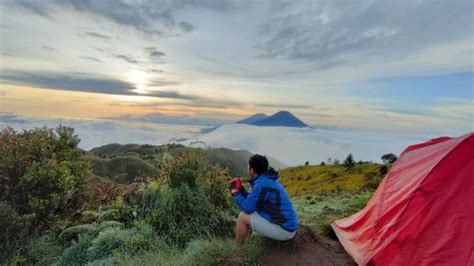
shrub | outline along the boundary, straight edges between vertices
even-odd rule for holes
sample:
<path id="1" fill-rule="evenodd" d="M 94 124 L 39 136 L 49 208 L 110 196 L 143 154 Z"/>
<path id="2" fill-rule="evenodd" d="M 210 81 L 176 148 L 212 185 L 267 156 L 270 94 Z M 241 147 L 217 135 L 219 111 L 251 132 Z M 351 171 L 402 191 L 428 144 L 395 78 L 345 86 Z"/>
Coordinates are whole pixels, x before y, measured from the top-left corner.
<path id="1" fill-rule="evenodd" d="M 78 241 L 73 241 L 72 245 L 65 249 L 63 253 L 58 260 L 57 265 L 82 265 L 86 264 L 89 260 L 87 251 L 91 244 L 94 237 L 90 235 L 84 234 L 80 235 Z"/>
<path id="2" fill-rule="evenodd" d="M 62 247 L 58 240 L 51 234 L 47 234 L 42 236 L 39 238 L 32 241 L 29 246 L 28 252 L 28 256 L 30 260 L 29 262 L 36 265 L 50 265 L 56 262 L 60 256 L 62 252 Z"/>
<path id="3" fill-rule="evenodd" d="M 7 201 L 20 215 L 29 214 L 34 214 L 33 224 L 37 227 L 45 228 L 57 217 L 73 211 L 78 203 L 78 196 L 82 189 L 89 171 L 89 164 L 81 158 L 81 153 L 77 146 L 80 141 L 74 133 L 74 129 L 60 126 L 55 131 L 46 128 L 31 130 L 26 130 L 21 134 L 8 127 L 0 133 L 0 192 L 0 201 Z"/>
<path id="4" fill-rule="evenodd" d="M 208 169 L 206 169 L 205 173 L 201 175 L 200 183 L 203 187 L 205 194 L 212 205 L 222 210 L 232 210 L 235 205 L 232 199 L 229 195 L 229 193 L 226 187 L 227 181 L 227 177 L 226 172 L 222 170 L 219 166 L 213 166 Z"/>
<path id="5" fill-rule="evenodd" d="M 108 228 L 91 241 L 91 245 L 87 250 L 88 261 L 92 261 L 102 259 L 113 255 L 118 256 L 122 254 L 133 255 L 139 254 L 150 249 L 154 246 L 165 245 L 159 239 L 150 225 L 145 225 L 140 228 L 125 229 L 113 228 Z"/>
<path id="6" fill-rule="evenodd" d="M 78 241 L 73 241 L 71 246 L 66 249 L 59 259 L 58 264 L 60 265 L 83 264 L 96 261 L 97 265 L 112 261 L 110 257 L 129 256 L 134 256 L 156 248 L 167 248 L 167 245 L 157 235 L 151 226 L 145 224 L 134 228 L 124 229 L 117 227 L 109 227 L 98 233 L 88 233 L 80 235 Z"/>
<path id="7" fill-rule="evenodd" d="M 346 169 L 349 170 L 353 169 L 355 165 L 355 160 L 354 162 L 353 155 L 351 154 L 349 154 L 344 161 L 343 164 Z"/>
<path id="8" fill-rule="evenodd" d="M 215 236 L 229 235 L 232 229 L 232 222 L 226 218 L 225 214 L 216 209 L 207 199 L 201 187 L 190 188 L 187 184 L 183 184 L 175 189 L 170 188 L 162 191 L 162 196 L 160 204 L 151 211 L 146 220 L 147 222 L 155 227 L 159 235 L 171 242 L 183 247 L 188 242 L 193 239 L 200 238 L 209 238 Z"/>
<path id="9" fill-rule="evenodd" d="M 182 184 L 186 184 L 192 187 L 196 185 L 196 180 L 200 179 L 204 171 L 203 164 L 202 162 L 203 158 L 202 154 L 196 151 L 187 151 L 173 157 L 169 155 L 163 157 L 164 162 L 161 167 L 162 174 L 161 176 L 171 188 L 176 188 Z"/>

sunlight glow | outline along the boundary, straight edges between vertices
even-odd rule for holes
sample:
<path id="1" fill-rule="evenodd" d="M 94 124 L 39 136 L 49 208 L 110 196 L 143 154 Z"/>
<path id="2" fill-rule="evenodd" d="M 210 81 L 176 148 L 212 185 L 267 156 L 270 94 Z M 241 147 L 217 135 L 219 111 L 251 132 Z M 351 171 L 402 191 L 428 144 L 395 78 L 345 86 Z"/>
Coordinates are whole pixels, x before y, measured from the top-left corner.
<path id="1" fill-rule="evenodd" d="M 135 86 L 135 90 L 132 91 L 139 94 L 146 94 L 147 92 L 147 85 L 149 76 L 150 75 L 145 72 L 138 70 L 132 70 L 126 73 L 126 75 L 128 80 Z"/>

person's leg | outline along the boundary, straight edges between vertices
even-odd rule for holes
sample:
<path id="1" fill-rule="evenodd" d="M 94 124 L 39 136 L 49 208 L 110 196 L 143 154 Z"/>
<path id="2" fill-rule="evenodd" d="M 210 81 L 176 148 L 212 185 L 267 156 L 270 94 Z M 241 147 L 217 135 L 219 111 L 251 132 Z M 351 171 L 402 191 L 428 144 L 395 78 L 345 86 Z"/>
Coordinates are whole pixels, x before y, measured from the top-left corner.
<path id="1" fill-rule="evenodd" d="M 236 234 L 235 239 L 236 243 L 240 244 L 244 242 L 250 235 L 252 233 L 251 228 L 251 224 L 250 215 L 243 212 L 241 212 L 238 217 L 236 228 Z"/>
<path id="2" fill-rule="evenodd" d="M 291 239 L 295 237 L 296 232 L 288 232 L 278 225 L 270 222 L 259 215 L 259 214 L 255 212 L 250 215 L 251 226 L 252 230 L 259 234 L 278 241 L 286 241 Z"/>

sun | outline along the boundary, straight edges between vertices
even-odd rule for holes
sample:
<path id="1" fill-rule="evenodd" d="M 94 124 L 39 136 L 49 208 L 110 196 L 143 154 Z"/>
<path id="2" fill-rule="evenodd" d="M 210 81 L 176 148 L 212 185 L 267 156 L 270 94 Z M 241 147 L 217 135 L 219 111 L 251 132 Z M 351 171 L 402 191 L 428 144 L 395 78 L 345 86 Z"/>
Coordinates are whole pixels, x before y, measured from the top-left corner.
<path id="1" fill-rule="evenodd" d="M 147 90 L 146 89 L 149 77 L 149 74 L 145 72 L 138 70 L 132 70 L 126 73 L 128 81 L 134 85 L 136 89 L 132 90 L 132 91 L 139 94 L 146 94 Z"/>

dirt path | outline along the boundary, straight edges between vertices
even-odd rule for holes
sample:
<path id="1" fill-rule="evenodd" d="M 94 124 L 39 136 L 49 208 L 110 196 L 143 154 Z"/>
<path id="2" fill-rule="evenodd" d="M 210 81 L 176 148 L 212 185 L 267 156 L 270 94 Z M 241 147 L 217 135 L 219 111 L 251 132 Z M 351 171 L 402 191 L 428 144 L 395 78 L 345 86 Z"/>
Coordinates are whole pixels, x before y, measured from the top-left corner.
<path id="1" fill-rule="evenodd" d="M 334 265 L 356 265 L 350 256 L 345 251 L 338 241 L 326 239 L 322 239 L 316 236 L 309 230 L 303 227 L 298 232 L 295 239 L 287 243 L 283 243 L 273 249 L 259 260 L 262 265 Z"/>

